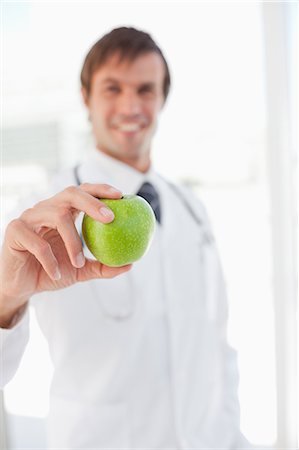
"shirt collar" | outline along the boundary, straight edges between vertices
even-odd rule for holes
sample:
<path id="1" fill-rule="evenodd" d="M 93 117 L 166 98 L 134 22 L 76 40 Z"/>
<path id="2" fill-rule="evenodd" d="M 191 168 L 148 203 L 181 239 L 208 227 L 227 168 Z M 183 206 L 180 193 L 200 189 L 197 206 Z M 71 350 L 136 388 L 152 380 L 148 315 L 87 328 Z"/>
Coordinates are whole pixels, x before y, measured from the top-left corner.
<path id="1" fill-rule="evenodd" d="M 97 174 L 99 168 L 104 175 L 104 179 L 100 181 L 101 182 L 110 184 L 119 189 L 125 194 L 129 194 L 136 193 L 144 182 L 153 178 L 153 171 L 152 167 L 145 173 L 140 172 L 128 165 L 108 155 L 97 149 L 95 149 L 92 154 L 92 173 Z M 98 180 L 91 179 L 90 182 L 99 182 Z"/>

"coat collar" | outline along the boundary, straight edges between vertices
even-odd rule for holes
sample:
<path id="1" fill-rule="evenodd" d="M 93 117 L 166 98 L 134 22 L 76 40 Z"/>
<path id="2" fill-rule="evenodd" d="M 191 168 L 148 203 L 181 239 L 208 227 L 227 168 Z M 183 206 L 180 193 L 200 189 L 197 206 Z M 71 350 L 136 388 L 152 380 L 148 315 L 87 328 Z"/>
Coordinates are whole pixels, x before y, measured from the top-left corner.
<path id="1" fill-rule="evenodd" d="M 129 194 L 136 193 L 142 184 L 146 181 L 154 182 L 157 177 L 152 167 L 145 173 L 142 173 L 122 162 L 105 154 L 101 150 L 94 149 L 90 158 L 85 161 L 79 168 L 80 182 L 99 183 L 105 183 L 110 184 L 119 189 L 125 194 Z"/>

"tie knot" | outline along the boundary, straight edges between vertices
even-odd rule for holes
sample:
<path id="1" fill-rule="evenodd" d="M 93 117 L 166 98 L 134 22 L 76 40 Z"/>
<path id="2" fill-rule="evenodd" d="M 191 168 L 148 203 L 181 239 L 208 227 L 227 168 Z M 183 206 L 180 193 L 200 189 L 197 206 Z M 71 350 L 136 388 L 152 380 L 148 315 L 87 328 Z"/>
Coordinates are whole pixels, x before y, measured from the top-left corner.
<path id="1" fill-rule="evenodd" d="M 148 182 L 144 182 L 146 183 L 143 183 L 137 194 L 138 195 L 142 197 L 149 203 L 153 210 L 157 221 L 161 224 L 161 212 L 159 196 L 156 190 L 152 184 Z"/>

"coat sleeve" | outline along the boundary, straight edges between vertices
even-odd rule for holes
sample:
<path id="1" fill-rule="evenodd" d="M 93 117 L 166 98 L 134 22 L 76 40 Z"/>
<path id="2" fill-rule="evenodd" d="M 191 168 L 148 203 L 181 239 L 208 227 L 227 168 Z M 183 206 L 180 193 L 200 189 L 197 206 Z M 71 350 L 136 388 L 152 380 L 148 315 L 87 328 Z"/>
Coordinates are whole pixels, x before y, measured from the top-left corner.
<path id="1" fill-rule="evenodd" d="M 219 441 L 216 435 L 221 436 L 221 447 L 229 449 L 253 449 L 254 447 L 243 435 L 240 429 L 240 408 L 238 392 L 239 384 L 239 374 L 237 352 L 230 345 L 228 339 L 227 332 L 229 313 L 229 308 L 226 283 L 219 253 L 210 220 L 205 207 L 192 192 L 193 198 L 193 204 L 197 206 L 196 214 L 199 219 L 203 241 L 208 245 L 204 245 L 205 273 L 204 279 L 206 299 L 207 314 L 217 336 L 218 348 L 216 352 L 218 356 L 219 380 L 217 405 L 214 412 L 218 411 L 211 420 L 208 435 L 212 431 L 212 435 L 207 436 L 207 441 L 213 442 L 215 447 L 219 446 Z M 219 430 L 217 434 L 213 433 L 215 429 Z"/>
<path id="2" fill-rule="evenodd" d="M 4 387 L 13 377 L 17 370 L 24 352 L 29 339 L 29 309 L 28 302 L 26 306 L 19 315 L 14 317 L 12 322 L 9 328 L 0 328 L 0 389 Z M 3 226 L 1 230 L 1 241 L 3 241 L 6 228 L 10 221 L 16 218 L 26 209 L 30 207 L 42 198 L 34 194 L 22 198 L 17 206 L 5 216 Z"/>
<path id="3" fill-rule="evenodd" d="M 27 307 L 23 310 L 21 315 L 14 319 L 15 323 L 8 329 L 4 329 L 0 328 L 0 389 L 4 387 L 14 376 L 19 365 L 29 339 L 29 308 L 27 303 Z M 4 225 L 1 230 L 1 241 L 3 238 L 6 226 L 11 220 L 19 216 L 23 211 L 42 199 L 50 197 L 63 189 L 67 186 L 75 183 L 74 179 L 73 170 L 68 169 L 61 174 L 57 175 L 43 192 L 37 194 L 33 193 L 29 196 L 23 197 L 15 209 L 9 212 L 4 219 Z"/>
<path id="4" fill-rule="evenodd" d="M 12 379 L 16 372 L 20 362 L 29 339 L 29 310 L 28 305 L 22 312 L 22 316 L 15 318 L 16 324 L 7 329 L 0 328 L 0 388 L 2 388 Z"/>
<path id="5" fill-rule="evenodd" d="M 251 444 L 245 439 L 240 430 L 240 412 L 238 392 L 239 382 L 239 373 L 237 356 L 237 352 L 229 345 L 227 335 L 228 313 L 228 304 L 226 294 L 226 287 L 218 255 L 216 255 L 218 262 L 218 283 L 215 284 L 218 286 L 218 292 L 215 293 L 218 300 L 218 307 L 216 317 L 217 326 L 220 334 L 219 339 L 222 374 L 222 401 L 221 412 L 219 416 L 219 425 L 223 430 L 223 436 L 227 435 L 226 438 L 231 448 L 252 448 Z"/>
<path id="6" fill-rule="evenodd" d="M 246 439 L 240 431 L 240 411 L 238 394 L 239 378 L 239 373 L 237 359 L 237 353 L 229 344 L 227 336 L 228 314 L 228 307 L 227 290 L 219 255 L 215 242 L 213 241 L 208 250 L 206 256 L 206 265 L 207 269 L 206 278 L 207 287 L 206 292 L 210 318 L 216 329 L 218 334 L 219 356 L 220 380 L 219 392 L 220 394 L 219 409 L 216 421 L 213 425 L 213 428 L 218 430 L 222 438 L 223 447 L 234 449 L 247 449 L 254 448 Z M 206 227 L 210 228 L 209 223 Z"/>

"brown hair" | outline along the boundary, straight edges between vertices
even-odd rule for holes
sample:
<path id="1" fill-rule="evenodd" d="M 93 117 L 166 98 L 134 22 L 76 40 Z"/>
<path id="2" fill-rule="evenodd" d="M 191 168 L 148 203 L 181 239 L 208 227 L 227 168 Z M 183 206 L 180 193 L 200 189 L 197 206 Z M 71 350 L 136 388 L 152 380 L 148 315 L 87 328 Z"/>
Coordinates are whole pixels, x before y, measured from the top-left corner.
<path id="1" fill-rule="evenodd" d="M 165 69 L 165 74 L 163 86 L 164 99 L 166 100 L 170 87 L 170 74 L 168 65 L 161 50 L 149 34 L 131 27 L 123 27 L 114 29 L 105 35 L 92 46 L 84 61 L 81 73 L 81 85 L 86 91 L 88 96 L 90 93 L 92 76 L 110 57 L 116 53 L 119 53 L 120 61 L 125 60 L 132 61 L 139 56 L 146 53 L 154 52 L 160 55 L 164 63 Z"/>

